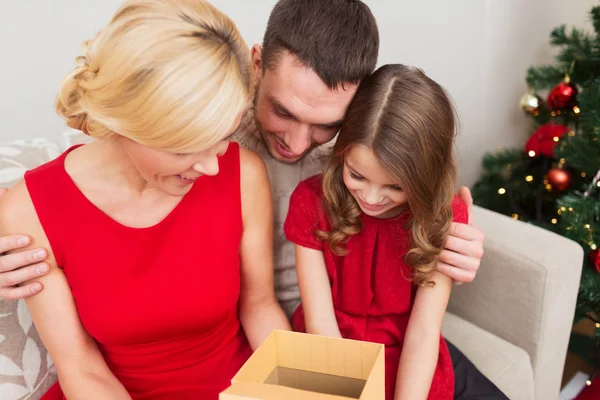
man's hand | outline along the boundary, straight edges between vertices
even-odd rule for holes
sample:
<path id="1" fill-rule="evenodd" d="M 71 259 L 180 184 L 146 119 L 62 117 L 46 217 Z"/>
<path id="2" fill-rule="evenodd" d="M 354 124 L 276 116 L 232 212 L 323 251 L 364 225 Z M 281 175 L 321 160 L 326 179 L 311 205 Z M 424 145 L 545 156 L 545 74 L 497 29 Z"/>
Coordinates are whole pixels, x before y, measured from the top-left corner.
<path id="1" fill-rule="evenodd" d="M 438 271 L 452 278 L 455 282 L 462 283 L 470 282 L 474 279 L 483 256 L 483 246 L 484 236 L 482 232 L 472 224 L 472 214 L 473 202 L 470 190 L 466 187 L 461 187 L 459 191 L 459 197 L 466 203 L 468 210 L 468 224 L 452 223 L 449 235 L 445 243 L 445 248 L 441 251 L 437 267 Z"/>
<path id="2" fill-rule="evenodd" d="M 37 293 L 43 289 L 41 283 L 37 282 L 33 282 L 23 286 L 17 286 L 23 283 L 44 275 L 49 271 L 49 265 L 43 262 L 47 257 L 47 252 L 43 249 L 34 249 L 18 253 L 6 255 L 5 252 L 17 250 L 30 244 L 30 238 L 25 235 L 14 235 L 12 236 L 0 237 L 0 299 L 14 300 L 30 296 Z M 0 189 L 0 198 L 6 193 L 7 189 Z"/>

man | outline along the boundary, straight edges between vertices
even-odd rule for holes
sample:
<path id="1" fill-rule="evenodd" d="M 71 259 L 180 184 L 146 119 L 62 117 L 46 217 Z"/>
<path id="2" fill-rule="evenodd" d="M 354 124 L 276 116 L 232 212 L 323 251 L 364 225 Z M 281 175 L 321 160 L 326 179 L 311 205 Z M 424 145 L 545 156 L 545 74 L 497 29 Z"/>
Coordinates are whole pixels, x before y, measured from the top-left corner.
<path id="1" fill-rule="evenodd" d="M 262 47 L 255 44 L 251 51 L 254 70 L 257 81 L 253 105 L 245 115 L 235 138 L 241 144 L 259 154 L 267 165 L 272 188 L 275 214 L 274 246 L 276 294 L 283 308 L 289 316 L 299 303 L 300 298 L 295 270 L 294 245 L 285 239 L 283 228 L 290 195 L 299 182 L 323 170 L 325 158 L 360 82 L 374 70 L 377 62 L 379 39 L 376 22 L 368 7 L 359 0 L 280 0 L 275 6 L 269 19 Z M 483 234 L 472 225 L 455 224 L 441 254 L 438 269 L 458 282 L 469 282 L 474 278 L 483 254 Z M 0 257 L 0 298 L 16 299 L 32 295 L 43 289 L 41 283 L 18 284 L 47 273 L 48 267 L 43 262 L 46 256 L 45 250 L 39 249 Z M 457 379 L 456 396 L 486 394 L 492 398 L 506 398 L 451 345 L 453 358 L 462 360 L 455 365 Z M 0 252 L 17 249 L 28 244 L 29 239 L 25 236 L 0 237 Z M 463 188 L 459 193 L 469 206 L 473 204 L 468 189 Z M 463 388 L 474 381 L 476 386 Z"/>

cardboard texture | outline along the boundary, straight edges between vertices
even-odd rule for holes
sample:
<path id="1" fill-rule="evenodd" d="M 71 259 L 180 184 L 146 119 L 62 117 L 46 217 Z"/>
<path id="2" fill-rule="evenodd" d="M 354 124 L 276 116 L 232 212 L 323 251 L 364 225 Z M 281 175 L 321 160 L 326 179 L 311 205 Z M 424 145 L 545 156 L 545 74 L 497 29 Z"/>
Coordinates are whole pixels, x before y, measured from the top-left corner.
<path id="1" fill-rule="evenodd" d="M 370 400 L 385 400 L 385 384 L 384 345 L 378 344 L 284 331 L 274 331 L 254 353 L 234 377 L 231 386 L 220 394 L 219 400 L 343 400 L 349 399 Z"/>

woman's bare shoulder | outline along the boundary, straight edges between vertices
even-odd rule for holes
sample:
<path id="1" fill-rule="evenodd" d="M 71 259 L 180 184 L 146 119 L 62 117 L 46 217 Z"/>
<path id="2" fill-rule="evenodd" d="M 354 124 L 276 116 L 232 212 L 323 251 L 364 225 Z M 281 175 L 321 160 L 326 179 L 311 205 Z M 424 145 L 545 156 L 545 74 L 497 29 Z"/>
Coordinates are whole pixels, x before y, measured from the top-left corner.
<path id="1" fill-rule="evenodd" d="M 240 154 L 240 162 L 241 170 L 242 174 L 250 175 L 255 174 L 266 174 L 266 167 L 264 162 L 260 156 L 254 152 L 250 150 L 241 147 L 239 148 Z"/>
<path id="2" fill-rule="evenodd" d="M 260 156 L 250 150 L 246 149 L 240 147 L 240 173 L 242 189 L 246 187 L 250 189 L 255 185 L 264 186 L 270 190 L 269 181 L 266 166 L 264 162 Z"/>
<path id="3" fill-rule="evenodd" d="M 5 235 L 25 233 L 35 237 L 41 235 L 45 237 L 43 230 L 39 222 L 36 211 L 24 180 L 22 180 L 9 190 L 0 200 L 0 234 Z"/>
<path id="4" fill-rule="evenodd" d="M 240 148 L 240 176 L 242 207 L 242 216 L 246 222 L 249 218 L 255 222 L 257 218 L 268 222 L 272 217 L 272 207 L 271 190 L 266 167 L 264 161 L 255 153 L 249 150 Z"/>

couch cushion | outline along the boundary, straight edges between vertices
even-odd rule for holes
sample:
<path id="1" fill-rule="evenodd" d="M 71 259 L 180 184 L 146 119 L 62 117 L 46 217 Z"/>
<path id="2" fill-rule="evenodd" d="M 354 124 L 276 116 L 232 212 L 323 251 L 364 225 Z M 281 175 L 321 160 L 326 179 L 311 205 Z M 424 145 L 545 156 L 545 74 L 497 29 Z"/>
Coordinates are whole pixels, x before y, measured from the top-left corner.
<path id="1" fill-rule="evenodd" d="M 446 313 L 442 330 L 445 338 L 463 352 L 466 357 L 489 379 L 512 400 L 530 400 L 534 398 L 534 382 L 533 371 L 529 355 L 525 350 L 506 341 L 451 313 Z"/>
<path id="2" fill-rule="evenodd" d="M 0 399 L 5 400 L 30 399 L 39 399 L 57 379 L 55 368 L 34 327 L 29 313 L 23 300 L 15 301 L 0 300 Z"/>
<path id="3" fill-rule="evenodd" d="M 21 140 L 0 144 L 0 187 L 11 187 L 22 178 L 25 171 L 36 167 L 53 159 L 60 154 L 57 144 L 45 139 L 35 139 L 28 141 Z"/>
<path id="4" fill-rule="evenodd" d="M 96 140 L 89 136 L 78 130 L 73 129 L 69 129 L 64 131 L 62 136 L 61 147 L 61 151 L 64 151 L 71 147 L 75 145 L 87 144 L 92 142 Z"/>
<path id="5" fill-rule="evenodd" d="M 57 379 L 55 369 L 39 337 L 23 300 L 17 301 L 0 300 L 0 399 L 5 400 L 30 399 L 39 399 Z M 14 141 L 0 145 L 0 187 L 11 187 L 21 179 L 25 171 L 36 167 L 49 161 L 59 155 L 59 150 L 57 145 L 45 139 L 35 139 L 28 141 Z"/>

